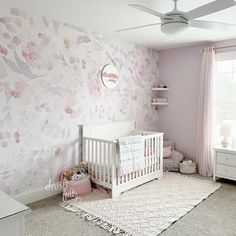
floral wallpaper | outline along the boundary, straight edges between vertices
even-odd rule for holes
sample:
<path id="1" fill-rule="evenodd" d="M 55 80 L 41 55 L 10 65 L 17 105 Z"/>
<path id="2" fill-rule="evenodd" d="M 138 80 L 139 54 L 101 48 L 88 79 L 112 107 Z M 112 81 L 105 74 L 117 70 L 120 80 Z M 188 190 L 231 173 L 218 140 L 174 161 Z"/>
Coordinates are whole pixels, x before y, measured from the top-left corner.
<path id="1" fill-rule="evenodd" d="M 100 121 L 134 119 L 136 120 L 139 128 L 152 129 L 156 128 L 157 113 L 150 103 L 152 95 L 151 87 L 157 83 L 158 71 L 158 53 L 154 50 L 150 49 L 111 38 L 73 26 L 43 17 L 36 17 L 18 9 L 10 8 L 8 16 L 0 16 L 0 189 L 10 194 L 15 195 L 44 187 L 50 181 L 56 181 L 61 170 L 76 163 L 78 159 L 78 124 L 89 123 Z M 118 86 L 113 90 L 109 90 L 102 85 L 100 78 L 101 69 L 107 64 L 114 64 L 119 71 L 120 79 Z"/>

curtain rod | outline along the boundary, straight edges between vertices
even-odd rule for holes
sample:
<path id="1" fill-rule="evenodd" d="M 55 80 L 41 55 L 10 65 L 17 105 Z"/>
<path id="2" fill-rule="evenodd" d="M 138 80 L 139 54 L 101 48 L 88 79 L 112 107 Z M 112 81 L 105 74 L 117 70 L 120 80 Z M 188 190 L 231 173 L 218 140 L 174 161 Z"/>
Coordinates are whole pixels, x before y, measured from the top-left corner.
<path id="1" fill-rule="evenodd" d="M 217 47 L 213 49 L 219 50 L 218 49 L 230 48 L 235 47 L 236 47 L 236 43 L 235 45 L 225 46 Z"/>
<path id="2" fill-rule="evenodd" d="M 230 48 L 236 47 L 236 44 L 232 45 L 226 46 L 217 47 L 213 47 L 213 49 L 217 50 L 221 49 Z M 202 53 L 204 49 L 202 49 L 201 51 Z"/>

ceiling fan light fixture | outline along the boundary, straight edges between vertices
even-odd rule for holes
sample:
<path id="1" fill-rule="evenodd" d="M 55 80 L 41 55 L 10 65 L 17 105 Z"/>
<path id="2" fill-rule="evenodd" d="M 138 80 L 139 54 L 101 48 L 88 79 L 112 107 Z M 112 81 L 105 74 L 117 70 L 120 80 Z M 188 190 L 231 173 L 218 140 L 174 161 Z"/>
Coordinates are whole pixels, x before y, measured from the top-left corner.
<path id="1" fill-rule="evenodd" d="M 174 21 L 166 23 L 165 23 L 161 25 L 161 31 L 165 34 L 169 35 L 173 35 L 181 33 L 186 30 L 189 26 L 188 23 L 181 21 L 175 21 L 173 22 Z"/>

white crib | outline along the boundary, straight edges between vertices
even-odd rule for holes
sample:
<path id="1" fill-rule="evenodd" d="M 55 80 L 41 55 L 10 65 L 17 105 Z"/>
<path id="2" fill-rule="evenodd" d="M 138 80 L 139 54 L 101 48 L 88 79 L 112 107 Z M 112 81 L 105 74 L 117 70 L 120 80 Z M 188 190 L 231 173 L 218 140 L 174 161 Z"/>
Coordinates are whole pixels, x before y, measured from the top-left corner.
<path id="1" fill-rule="evenodd" d="M 163 173 L 163 133 L 160 133 L 148 131 L 136 130 L 135 123 L 134 121 L 117 121 L 94 125 L 83 125 L 83 161 L 87 161 L 88 165 L 89 173 L 94 183 L 102 186 L 111 189 L 112 193 L 112 198 L 119 196 L 123 192 L 132 188 L 157 178 L 161 178 Z M 145 164 L 145 168 L 122 176 L 119 173 L 119 145 L 117 141 L 118 138 L 133 135 L 141 135 L 143 136 Z"/>

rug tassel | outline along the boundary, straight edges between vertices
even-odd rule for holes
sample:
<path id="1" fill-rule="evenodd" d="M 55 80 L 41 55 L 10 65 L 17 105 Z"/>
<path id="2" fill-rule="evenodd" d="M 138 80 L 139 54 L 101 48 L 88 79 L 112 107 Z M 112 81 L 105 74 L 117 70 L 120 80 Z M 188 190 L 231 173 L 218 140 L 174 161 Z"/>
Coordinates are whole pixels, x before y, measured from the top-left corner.
<path id="1" fill-rule="evenodd" d="M 128 233 L 112 224 L 101 219 L 100 218 L 93 215 L 80 209 L 81 208 L 76 207 L 71 204 L 67 202 L 63 202 L 63 203 L 58 204 L 62 207 L 67 210 L 75 213 L 81 217 L 81 218 L 94 223 L 98 226 L 109 232 L 110 232 L 116 235 L 122 233 L 124 234 L 121 236 L 132 236 L 132 234 Z"/>

